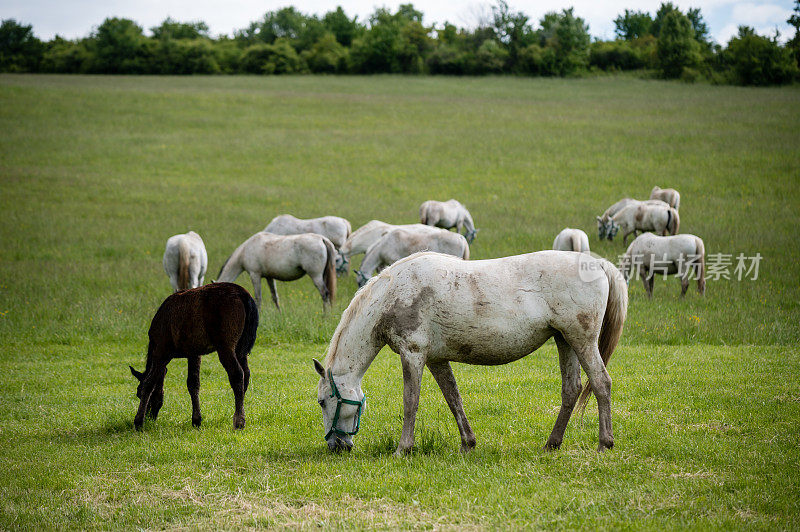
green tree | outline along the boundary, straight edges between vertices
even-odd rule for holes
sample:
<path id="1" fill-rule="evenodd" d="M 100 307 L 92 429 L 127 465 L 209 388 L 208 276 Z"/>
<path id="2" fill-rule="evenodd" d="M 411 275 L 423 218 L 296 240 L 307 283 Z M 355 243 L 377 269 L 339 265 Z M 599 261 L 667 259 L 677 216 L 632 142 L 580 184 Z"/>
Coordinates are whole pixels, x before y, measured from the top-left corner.
<path id="1" fill-rule="evenodd" d="M 334 34 L 328 33 L 315 43 L 310 50 L 304 51 L 302 55 L 311 71 L 315 73 L 338 73 L 347 71 L 347 51 L 345 47 L 340 44 Z"/>
<path id="2" fill-rule="evenodd" d="M 345 47 L 351 46 L 353 39 L 360 35 L 364 29 L 362 25 L 357 22 L 357 17 L 349 18 L 340 5 L 335 11 L 331 11 L 325 14 L 322 19 L 322 23 L 325 28 L 334 35 L 338 43 Z"/>
<path id="3" fill-rule="evenodd" d="M 40 64 L 45 47 L 33 33 L 31 25 L 22 25 L 13 19 L 5 19 L 0 24 L 0 72 L 29 72 L 36 71 Z"/>
<path id="4" fill-rule="evenodd" d="M 798 74 L 798 69 L 789 49 L 781 47 L 777 41 L 777 36 L 771 39 L 767 37 L 757 35 L 752 28 L 745 26 L 740 26 L 737 36 L 731 39 L 724 53 L 726 63 L 731 66 L 734 83 L 745 85 L 769 85 L 789 83 Z"/>
<path id="5" fill-rule="evenodd" d="M 122 18 L 107 18 L 97 29 L 88 42 L 92 45 L 89 51 L 93 54 L 94 61 L 91 69 L 95 72 L 113 74 L 139 74 L 149 72 L 148 68 L 151 63 L 146 39 L 143 35 L 141 27 L 131 20 Z"/>
<path id="6" fill-rule="evenodd" d="M 306 71 L 306 66 L 304 61 L 297 53 L 286 38 L 281 38 L 270 44 L 261 43 L 252 45 L 245 49 L 241 63 L 241 71 L 258 74 L 283 74 L 300 73 Z"/>
<path id="7" fill-rule="evenodd" d="M 800 66 L 800 0 L 795 0 L 792 14 L 786 22 L 795 28 L 795 33 L 791 40 L 787 43 L 787 47 L 792 51 L 796 65 Z"/>
<path id="8" fill-rule="evenodd" d="M 653 20 L 649 13 L 640 11 L 625 10 L 624 14 L 619 16 L 614 20 L 615 28 L 615 32 L 618 37 L 628 41 L 650 35 L 652 35 L 653 25 Z"/>
<path id="9" fill-rule="evenodd" d="M 154 38 L 159 39 L 165 38 L 178 39 L 196 39 L 209 37 L 209 29 L 205 22 L 200 21 L 184 23 L 178 22 L 168 17 L 159 26 L 150 28 Z"/>
<path id="10" fill-rule="evenodd" d="M 700 46 L 694 37 L 695 33 L 688 18 L 677 10 L 672 10 L 662 19 L 657 44 L 658 65 L 662 75 L 667 78 L 677 78 L 688 73 L 699 66 L 702 60 L 700 53 Z"/>
<path id="11" fill-rule="evenodd" d="M 563 76 L 571 74 L 588 66 L 588 48 L 591 40 L 588 31 L 588 26 L 582 18 L 574 16 L 573 8 L 565 9 L 560 13 L 549 12 L 540 21 L 541 28 L 538 32 L 541 43 L 544 47 L 553 49 L 553 61 L 546 74 Z"/>
<path id="12" fill-rule="evenodd" d="M 48 43 L 42 59 L 41 68 L 42 72 L 63 73 L 82 73 L 87 71 L 90 67 L 92 58 L 83 41 L 70 41 L 57 36 L 53 40 Z"/>

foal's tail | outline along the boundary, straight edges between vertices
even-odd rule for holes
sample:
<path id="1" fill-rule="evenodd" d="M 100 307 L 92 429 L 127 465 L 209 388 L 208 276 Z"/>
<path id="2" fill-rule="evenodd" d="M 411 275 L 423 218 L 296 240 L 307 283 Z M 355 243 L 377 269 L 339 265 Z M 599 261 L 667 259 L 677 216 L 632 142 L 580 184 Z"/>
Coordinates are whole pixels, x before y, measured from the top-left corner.
<path id="1" fill-rule="evenodd" d="M 579 252 L 583 251 L 582 248 L 579 235 L 576 233 L 572 233 L 571 238 L 572 251 Z"/>
<path id="2" fill-rule="evenodd" d="M 705 251 L 704 244 L 701 238 L 695 236 L 696 244 L 696 254 L 699 255 L 699 264 L 698 269 L 696 272 L 697 276 L 698 290 L 702 296 L 705 292 L 706 283 L 705 280 Z"/>
<path id="3" fill-rule="evenodd" d="M 179 262 L 178 289 L 181 290 L 185 290 L 189 288 L 189 271 L 191 251 L 189 246 L 185 239 L 180 239 L 178 247 Z"/>
<path id="4" fill-rule="evenodd" d="M 241 359 L 249 354 L 252 349 L 255 342 L 259 320 L 258 309 L 254 300 L 245 290 L 242 290 L 241 299 L 245 307 L 245 321 L 243 331 L 236 345 L 236 354 L 238 359 Z"/>
<path id="5" fill-rule="evenodd" d="M 335 259 L 336 257 L 336 251 L 334 246 L 331 241 L 323 237 L 327 252 L 326 265 L 322 275 L 329 294 L 329 301 L 332 305 L 335 299 L 337 284 Z"/>
<path id="6" fill-rule="evenodd" d="M 613 264 L 605 260 L 599 260 L 608 280 L 609 286 L 607 305 L 598 342 L 598 346 L 603 363 L 607 366 L 610 358 L 618 343 L 622 333 L 627 311 L 628 299 L 627 284 L 620 272 Z M 585 409 L 591 390 L 590 385 L 587 381 L 577 403 L 577 411 L 582 414 Z"/>

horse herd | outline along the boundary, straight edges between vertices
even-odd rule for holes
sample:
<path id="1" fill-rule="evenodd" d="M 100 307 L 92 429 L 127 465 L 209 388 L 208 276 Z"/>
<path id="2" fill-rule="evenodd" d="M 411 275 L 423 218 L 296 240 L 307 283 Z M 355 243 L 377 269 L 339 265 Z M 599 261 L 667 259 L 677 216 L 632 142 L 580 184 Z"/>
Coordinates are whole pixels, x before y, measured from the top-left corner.
<path id="1" fill-rule="evenodd" d="M 591 392 L 597 397 L 600 421 L 598 451 L 613 447 L 610 402 L 611 379 L 605 368 L 620 338 L 627 311 L 627 280 L 636 267 L 650 276 L 648 294 L 652 293 L 652 268 L 632 260 L 620 270 L 607 260 L 589 255 L 588 236 L 578 229 L 565 229 L 554 239 L 553 250 L 487 260 L 469 261 L 469 245 L 478 233 L 470 214 L 458 201 L 426 201 L 420 206 L 420 224 L 394 225 L 374 220 L 352 233 L 349 221 L 332 216 L 305 221 L 283 214 L 239 246 L 223 264 L 216 282 L 203 286 L 208 258 L 201 238 L 194 232 L 173 236 L 167 242 L 163 263 L 175 293 L 164 301 L 151 322 L 145 372 L 130 370 L 139 381 L 137 392 L 140 402 L 133 426 L 141 430 L 146 414 L 155 419 L 163 402 L 163 385 L 167 363 L 173 358 L 189 359 L 187 384 L 192 400 L 192 424 L 199 427 L 201 416 L 198 400 L 200 356 L 217 351 L 235 395 L 234 428 L 244 428 L 243 398 L 250 379 L 247 357 L 255 341 L 261 297 L 260 278 L 266 278 L 275 306 L 280 310 L 275 280 L 287 281 L 310 276 L 328 309 L 336 294 L 336 273 L 347 274 L 351 257 L 364 252 L 361 268 L 355 272 L 360 288 L 342 315 L 328 348 L 324 364 L 314 359 L 326 444 L 331 451 L 351 450 L 366 400 L 360 382 L 381 347 L 387 345 L 401 357 L 404 383 L 404 419 L 397 454 L 409 452 L 414 444 L 414 428 L 423 369 L 429 367 L 457 422 L 464 452 L 475 446 L 476 438 L 466 418 L 450 362 L 484 365 L 506 364 L 532 353 L 551 337 L 556 340 L 562 377 L 562 405 L 545 449 L 558 449 L 574 408 L 583 409 Z M 656 187 L 648 201 L 622 199 L 597 218 L 599 237 L 611 239 L 621 229 L 625 235 L 645 230 L 674 235 L 679 227 L 677 191 Z M 660 236 L 644 233 L 629 246 L 626 256 L 639 251 L 667 261 L 703 251 L 702 240 L 691 235 Z M 234 281 L 245 270 L 253 283 L 255 300 Z M 581 385 L 581 368 L 586 372 L 588 383 Z"/>

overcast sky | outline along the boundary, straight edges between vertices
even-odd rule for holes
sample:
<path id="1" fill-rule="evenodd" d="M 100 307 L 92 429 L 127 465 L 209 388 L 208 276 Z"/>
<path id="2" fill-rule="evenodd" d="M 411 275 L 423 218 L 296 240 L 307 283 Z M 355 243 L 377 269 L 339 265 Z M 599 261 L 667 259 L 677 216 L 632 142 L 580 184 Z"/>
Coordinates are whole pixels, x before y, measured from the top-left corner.
<path id="1" fill-rule="evenodd" d="M 57 34 L 67 38 L 85 37 L 108 16 L 131 18 L 146 29 L 157 25 L 168 16 L 180 21 L 205 21 L 213 34 L 229 34 L 259 19 L 268 11 L 291 5 L 305 13 L 323 14 L 341 4 L 349 16 L 357 15 L 362 22 L 378 7 L 385 6 L 394 11 L 402 1 L 386 2 L 378 0 L 345 0 L 327 2 L 320 0 L 298 2 L 263 0 L 112 0 L 102 1 L 80 0 L 0 0 L 0 19 L 13 18 L 22 23 L 33 25 L 34 32 L 41 39 L 48 40 Z M 773 34 L 778 27 L 783 42 L 794 34 L 787 22 L 793 6 L 792 0 L 700 0 L 688 1 L 672 1 L 684 11 L 690 7 L 699 7 L 710 28 L 712 38 L 721 44 L 726 44 L 739 25 L 751 25 L 761 34 Z M 613 19 L 627 8 L 655 13 L 661 2 L 636 0 L 538 0 L 508 0 L 512 10 L 525 12 L 535 23 L 547 12 L 574 6 L 576 15 L 586 19 L 592 36 L 609 39 L 614 37 Z M 482 12 L 487 13 L 492 2 L 419 0 L 412 4 L 425 15 L 424 24 L 438 24 L 448 21 L 460 27 L 474 27 Z"/>

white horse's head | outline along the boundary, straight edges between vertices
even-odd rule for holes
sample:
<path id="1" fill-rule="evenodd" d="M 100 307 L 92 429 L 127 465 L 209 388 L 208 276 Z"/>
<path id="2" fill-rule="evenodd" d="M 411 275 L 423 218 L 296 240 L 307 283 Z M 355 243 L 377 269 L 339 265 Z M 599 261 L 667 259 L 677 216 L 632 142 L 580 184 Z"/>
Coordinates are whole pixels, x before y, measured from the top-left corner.
<path id="1" fill-rule="evenodd" d="M 606 235 L 607 231 L 606 225 L 603 221 L 601 217 L 598 216 L 596 217 L 598 229 L 598 236 L 599 240 L 603 240 Z"/>
<path id="2" fill-rule="evenodd" d="M 469 244 L 471 244 L 475 238 L 479 229 L 474 229 L 472 230 L 467 232 L 465 236 L 466 239 Z"/>
<path id="3" fill-rule="evenodd" d="M 347 257 L 340 253 L 337 253 L 335 259 L 335 264 L 336 270 L 338 274 L 342 274 L 347 272 L 349 265 L 349 261 Z"/>
<path id="4" fill-rule="evenodd" d="M 354 271 L 359 288 L 363 287 L 369 280 L 369 276 L 368 278 L 364 273 L 359 270 L 354 270 Z"/>
<path id="5" fill-rule="evenodd" d="M 360 427 L 360 421 L 366 402 L 366 397 L 360 388 L 346 388 L 343 382 L 336 383 L 330 369 L 326 372 L 320 362 L 314 359 L 314 367 L 320 378 L 318 386 L 318 402 L 322 410 L 325 434 L 324 438 L 330 451 L 337 452 L 344 450 L 350 451 L 353 446 L 352 438 L 358 431 Z"/>
<path id="6" fill-rule="evenodd" d="M 606 233 L 608 240 L 613 240 L 614 236 L 619 232 L 620 226 L 613 219 L 609 219 L 606 225 Z"/>

